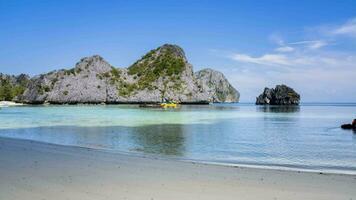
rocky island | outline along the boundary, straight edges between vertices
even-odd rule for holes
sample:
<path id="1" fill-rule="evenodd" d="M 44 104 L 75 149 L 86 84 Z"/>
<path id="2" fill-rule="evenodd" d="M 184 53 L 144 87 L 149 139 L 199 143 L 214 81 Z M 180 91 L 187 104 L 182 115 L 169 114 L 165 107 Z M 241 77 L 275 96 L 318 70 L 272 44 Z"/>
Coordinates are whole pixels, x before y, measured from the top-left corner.
<path id="1" fill-rule="evenodd" d="M 209 69 L 204 69 L 195 73 L 194 74 L 192 65 L 188 62 L 183 49 L 176 45 L 166 44 L 147 53 L 140 59 L 127 68 L 117 68 L 112 66 L 100 56 L 97 55 L 83 58 L 71 69 L 58 70 L 43 74 L 30 78 L 26 75 L 15 76 L 1 75 L 0 100 L 12 100 L 19 102 L 32 104 L 51 103 L 55 104 L 96 103 L 150 103 L 161 102 L 163 98 L 185 103 L 233 102 L 239 102 L 239 93 L 228 81 L 222 73 Z"/>
<path id="2" fill-rule="evenodd" d="M 256 105 L 299 105 L 300 99 L 300 95 L 291 88 L 285 85 L 278 85 L 274 88 L 270 88 L 272 89 L 266 87 L 263 92 L 263 93 L 256 97 Z"/>

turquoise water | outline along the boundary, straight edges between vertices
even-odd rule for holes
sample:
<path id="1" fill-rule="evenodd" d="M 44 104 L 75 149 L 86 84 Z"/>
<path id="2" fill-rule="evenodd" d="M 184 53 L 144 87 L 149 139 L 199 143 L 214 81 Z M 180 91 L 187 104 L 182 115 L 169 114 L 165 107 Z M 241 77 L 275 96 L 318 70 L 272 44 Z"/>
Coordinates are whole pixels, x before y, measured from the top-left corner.
<path id="1" fill-rule="evenodd" d="M 175 110 L 168 110 L 140 108 L 136 105 L 88 105 L 66 106 L 29 106 L 0 108 L 0 136 L 5 137 L 25 139 L 51 143 L 103 149 L 109 151 L 130 153 L 227 164 L 242 164 L 259 166 L 282 167 L 327 171 L 356 172 L 356 135 L 351 131 L 339 129 L 340 124 L 349 123 L 356 117 L 356 104 L 307 104 L 297 107 L 272 107 L 257 106 L 250 104 L 215 104 L 213 105 L 187 105 Z"/>

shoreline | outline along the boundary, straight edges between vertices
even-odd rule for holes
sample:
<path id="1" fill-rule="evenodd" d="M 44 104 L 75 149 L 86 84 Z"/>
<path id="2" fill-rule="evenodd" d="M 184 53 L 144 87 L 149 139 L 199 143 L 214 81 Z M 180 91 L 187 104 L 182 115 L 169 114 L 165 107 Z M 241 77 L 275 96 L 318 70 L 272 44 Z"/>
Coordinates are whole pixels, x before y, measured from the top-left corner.
<path id="1" fill-rule="evenodd" d="M 44 145 L 56 146 L 66 148 L 66 147 L 71 148 L 75 148 L 82 149 L 90 151 L 95 151 L 103 153 L 117 155 L 133 157 L 156 160 L 169 161 L 178 162 L 182 162 L 194 164 L 211 165 L 216 166 L 238 168 L 256 169 L 269 170 L 284 171 L 288 172 L 305 173 L 310 173 L 330 175 L 347 175 L 356 176 L 356 170 L 320 169 L 304 168 L 296 166 L 272 165 L 260 164 L 238 163 L 234 163 L 213 161 L 193 159 L 175 157 L 171 156 L 163 156 L 151 154 L 147 154 L 135 152 L 117 151 L 111 151 L 106 149 L 100 148 L 82 146 L 68 145 L 58 144 L 45 142 L 19 138 L 15 138 L 0 136 L 0 142 L 2 139 L 6 140 L 10 140 L 21 141 L 25 142 L 36 143 Z"/>
<path id="2" fill-rule="evenodd" d="M 303 172 L 266 169 L 259 169 L 244 167 L 219 166 L 210 164 L 194 163 L 111 153 L 86 148 L 56 145 L 31 141 L 5 138 L 0 138 L 0 199 L 38 199 L 51 197 L 51 199 L 154 199 L 233 199 L 239 197 L 243 199 L 350 199 L 356 197 L 356 176 L 343 174 L 322 174 L 310 172 Z"/>
<path id="3" fill-rule="evenodd" d="M 0 107 L 4 107 L 15 106 L 23 106 L 27 104 L 25 104 L 13 101 L 0 101 Z"/>

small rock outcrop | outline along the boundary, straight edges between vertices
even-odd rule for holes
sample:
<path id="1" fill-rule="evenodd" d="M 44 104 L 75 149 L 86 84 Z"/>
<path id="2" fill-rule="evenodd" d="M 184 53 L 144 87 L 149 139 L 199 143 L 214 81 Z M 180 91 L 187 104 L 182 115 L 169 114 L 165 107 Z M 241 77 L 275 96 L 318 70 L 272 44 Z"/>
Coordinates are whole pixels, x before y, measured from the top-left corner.
<path id="1" fill-rule="evenodd" d="M 300 95 L 291 88 L 285 85 L 278 85 L 274 88 L 265 88 L 262 94 L 257 97 L 256 100 L 256 105 L 299 105 L 300 101 Z"/>
<path id="2" fill-rule="evenodd" d="M 198 83 L 198 87 L 202 89 L 204 93 L 207 93 L 209 97 L 209 101 L 214 102 L 238 102 L 239 100 L 240 95 L 238 91 L 231 85 L 222 73 L 208 68 L 209 69 L 204 69 L 199 71 L 195 73 L 195 77 L 196 77 Z"/>
<path id="3" fill-rule="evenodd" d="M 356 119 L 354 119 L 351 124 L 345 124 L 341 125 L 341 128 L 344 129 L 351 129 L 356 130 Z"/>
<path id="4" fill-rule="evenodd" d="M 61 104 L 66 103 L 150 103 L 161 102 L 163 98 L 185 103 L 231 102 L 237 102 L 239 99 L 239 94 L 221 73 L 210 69 L 203 70 L 194 74 L 192 65 L 188 61 L 182 48 L 176 45 L 166 44 L 147 53 L 140 59 L 127 68 L 117 68 L 112 66 L 99 55 L 83 58 L 77 63 L 74 68 L 67 70 L 60 70 L 36 76 L 30 80 L 24 93 L 18 97 L 19 101 L 26 103 L 57 103 Z"/>

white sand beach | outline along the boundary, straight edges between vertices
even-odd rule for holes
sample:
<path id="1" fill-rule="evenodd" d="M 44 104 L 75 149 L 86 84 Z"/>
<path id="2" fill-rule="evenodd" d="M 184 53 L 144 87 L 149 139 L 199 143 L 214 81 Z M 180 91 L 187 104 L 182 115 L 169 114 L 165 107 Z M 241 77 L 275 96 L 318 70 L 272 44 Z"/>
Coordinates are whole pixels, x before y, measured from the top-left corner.
<path id="1" fill-rule="evenodd" d="M 25 104 L 22 103 L 18 103 L 11 101 L 0 101 L 0 107 L 16 106 L 21 106 Z"/>
<path id="2" fill-rule="evenodd" d="M 177 161 L 156 159 L 102 152 L 95 150 L 73 147 L 60 146 L 20 140 L 0 138 L 0 199 L 12 200 L 53 199 L 159 199 L 248 199 L 333 199 L 356 199 L 356 176 L 352 175 L 322 174 L 317 173 L 246 168 L 242 167 L 231 167 L 192 163 Z"/>

